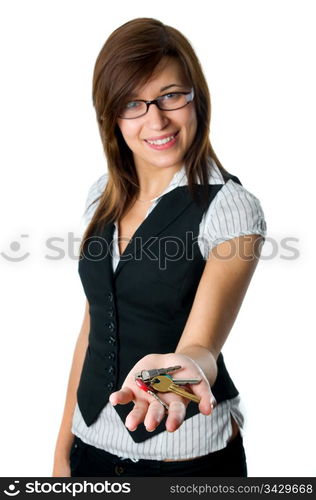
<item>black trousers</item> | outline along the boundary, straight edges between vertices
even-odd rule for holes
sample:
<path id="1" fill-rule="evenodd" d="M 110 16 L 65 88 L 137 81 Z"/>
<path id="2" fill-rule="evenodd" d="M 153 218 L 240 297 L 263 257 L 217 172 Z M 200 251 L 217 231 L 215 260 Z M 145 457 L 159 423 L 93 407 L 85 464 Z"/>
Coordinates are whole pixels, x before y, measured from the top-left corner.
<path id="1" fill-rule="evenodd" d="M 127 459 L 122 459 L 112 454 L 85 443 L 79 438 L 76 435 L 70 452 L 70 459 L 71 477 L 116 477 L 120 476 L 133 477 L 157 476 L 176 477 L 188 476 L 191 477 L 247 477 L 247 466 L 245 453 L 242 436 L 239 432 L 236 437 L 223 449 L 199 458 L 191 460 L 172 462 L 168 462 L 153 460 L 146 460 L 142 459 L 137 462 Z"/>

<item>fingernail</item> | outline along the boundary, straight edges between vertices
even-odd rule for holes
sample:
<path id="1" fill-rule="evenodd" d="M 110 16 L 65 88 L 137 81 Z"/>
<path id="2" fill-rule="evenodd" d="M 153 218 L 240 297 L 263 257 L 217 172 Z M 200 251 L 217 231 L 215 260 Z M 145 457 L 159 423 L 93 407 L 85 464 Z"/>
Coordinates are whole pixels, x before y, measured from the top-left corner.
<path id="1" fill-rule="evenodd" d="M 148 432 L 152 432 L 156 429 L 154 428 L 155 429 L 150 429 L 146 428 L 146 429 Z"/>
<path id="2" fill-rule="evenodd" d="M 137 429 L 137 426 L 136 426 L 133 428 L 128 427 L 125 423 L 125 426 L 128 430 L 133 432 L 134 431 Z"/>

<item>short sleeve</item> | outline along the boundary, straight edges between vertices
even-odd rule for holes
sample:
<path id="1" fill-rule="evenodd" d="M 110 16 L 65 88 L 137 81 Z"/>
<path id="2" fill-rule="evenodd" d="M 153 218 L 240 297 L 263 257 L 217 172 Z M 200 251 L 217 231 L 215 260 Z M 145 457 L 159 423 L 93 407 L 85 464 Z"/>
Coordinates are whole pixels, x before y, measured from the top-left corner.
<path id="1" fill-rule="evenodd" d="M 259 199 L 247 190 L 241 185 L 229 179 L 223 186 L 216 196 L 202 219 L 200 227 L 200 232 L 203 242 L 203 254 L 206 259 L 210 250 L 220 243 L 227 240 L 244 235 L 259 234 L 266 238 L 267 226 L 263 210 Z"/>
<path id="2" fill-rule="evenodd" d="M 98 199 L 104 190 L 105 186 L 107 182 L 108 174 L 106 173 L 101 176 L 98 180 L 93 183 L 88 191 L 88 194 L 86 200 L 85 209 L 82 218 L 84 226 L 87 226 L 91 220 L 96 209 L 98 205 Z"/>

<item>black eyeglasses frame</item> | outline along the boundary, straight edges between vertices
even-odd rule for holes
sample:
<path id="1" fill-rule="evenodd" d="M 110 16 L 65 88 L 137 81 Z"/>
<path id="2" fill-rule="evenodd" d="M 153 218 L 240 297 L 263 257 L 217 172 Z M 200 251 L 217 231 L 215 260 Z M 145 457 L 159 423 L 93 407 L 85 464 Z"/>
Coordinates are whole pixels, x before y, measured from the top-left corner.
<path id="1" fill-rule="evenodd" d="M 175 94 L 188 95 L 192 94 L 192 97 L 183 106 L 171 109 L 167 109 L 161 108 L 159 104 L 159 100 L 165 96 L 169 94 L 168 93 L 158 97 L 158 98 L 152 100 L 148 100 L 136 99 L 131 102 L 142 102 L 146 104 L 147 108 L 145 112 L 140 115 L 136 117 L 126 117 L 118 115 L 119 118 L 124 119 L 130 120 L 131 119 L 136 119 L 146 115 L 151 104 L 155 104 L 158 108 L 159 110 L 164 111 L 173 111 L 178 110 L 183 108 L 189 104 L 193 101 L 195 96 L 193 87 L 191 90 L 187 92 L 168 92 L 171 94 Z"/>

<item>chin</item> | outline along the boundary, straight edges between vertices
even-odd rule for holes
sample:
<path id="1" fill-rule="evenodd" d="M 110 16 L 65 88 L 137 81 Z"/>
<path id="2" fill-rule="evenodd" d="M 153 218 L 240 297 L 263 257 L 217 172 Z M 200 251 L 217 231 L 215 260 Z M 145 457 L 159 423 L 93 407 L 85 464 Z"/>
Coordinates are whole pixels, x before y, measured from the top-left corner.
<path id="1" fill-rule="evenodd" d="M 178 156 L 171 157 L 171 156 L 167 158 L 168 157 L 163 158 L 163 157 L 159 158 L 151 159 L 153 160 L 148 159 L 147 162 L 155 166 L 163 168 L 164 167 L 171 167 L 182 164 L 182 155 L 181 157 L 177 155 Z"/>

